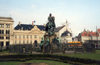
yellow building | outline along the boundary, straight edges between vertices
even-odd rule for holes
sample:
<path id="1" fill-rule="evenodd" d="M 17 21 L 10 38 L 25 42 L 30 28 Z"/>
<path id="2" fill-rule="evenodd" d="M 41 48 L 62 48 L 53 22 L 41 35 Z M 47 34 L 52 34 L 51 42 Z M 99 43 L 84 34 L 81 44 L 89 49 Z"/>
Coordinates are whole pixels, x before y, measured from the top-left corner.
<path id="1" fill-rule="evenodd" d="M 13 44 L 13 22 L 14 22 L 12 18 L 10 17 L 0 17 L 0 47 L 6 48 L 11 44 Z"/>
<path id="2" fill-rule="evenodd" d="M 45 31 L 45 27 L 43 25 L 39 25 L 25 24 L 21 24 L 19 23 L 14 29 L 13 33 L 14 37 L 13 43 L 16 44 L 33 44 L 35 42 L 40 43 L 42 38 L 43 38 L 43 37 L 45 33 L 44 29 Z"/>

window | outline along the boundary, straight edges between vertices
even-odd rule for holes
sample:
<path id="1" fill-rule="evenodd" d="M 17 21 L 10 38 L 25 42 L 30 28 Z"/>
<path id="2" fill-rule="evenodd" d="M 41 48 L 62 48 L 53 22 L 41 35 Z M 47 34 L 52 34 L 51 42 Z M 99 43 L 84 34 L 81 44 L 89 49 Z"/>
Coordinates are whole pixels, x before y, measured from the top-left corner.
<path id="1" fill-rule="evenodd" d="M 0 39 L 4 39 L 4 36 L 0 36 Z"/>
<path id="2" fill-rule="evenodd" d="M 19 40 L 19 44 L 21 44 L 21 40 Z"/>
<path id="3" fill-rule="evenodd" d="M 10 24 L 6 24 L 6 28 L 10 28 Z"/>
<path id="4" fill-rule="evenodd" d="M 10 30 L 6 30 L 6 34 L 10 34 Z"/>
<path id="5" fill-rule="evenodd" d="M 28 36 L 27 34 L 27 38 L 28 40 Z"/>
<path id="6" fill-rule="evenodd" d="M 32 43 L 32 40 L 29 42 Z"/>
<path id="7" fill-rule="evenodd" d="M 15 36 L 15 40 L 17 38 L 16 34 Z"/>
<path id="8" fill-rule="evenodd" d="M 4 30 L 0 30 L 0 34 L 4 34 Z"/>
<path id="9" fill-rule="evenodd" d="M 23 44 L 25 44 L 25 40 L 23 40 Z"/>
<path id="10" fill-rule="evenodd" d="M 6 39 L 10 39 L 10 36 L 7 36 Z"/>
<path id="11" fill-rule="evenodd" d="M 21 35 L 19 35 L 19 39 L 21 39 Z"/>
<path id="12" fill-rule="evenodd" d="M 9 42 L 6 42 L 6 46 L 9 46 Z"/>
<path id="13" fill-rule="evenodd" d="M 27 39 L 27 43 L 28 45 L 28 41 Z"/>
<path id="14" fill-rule="evenodd" d="M 23 40 L 25 38 L 24 34 L 23 36 Z"/>
<path id="15" fill-rule="evenodd" d="M 0 28 L 4 28 L 4 24 L 0 24 Z"/>
<path id="16" fill-rule="evenodd" d="M 4 42 L 0 42 L 0 46 L 3 47 L 4 46 Z"/>
<path id="17" fill-rule="evenodd" d="M 37 35 L 34 35 L 34 38 L 37 38 Z"/>
<path id="18" fill-rule="evenodd" d="M 15 39 L 15 44 L 17 44 L 17 41 Z"/>
<path id="19" fill-rule="evenodd" d="M 32 35 L 30 35 L 30 39 L 32 39 Z"/>

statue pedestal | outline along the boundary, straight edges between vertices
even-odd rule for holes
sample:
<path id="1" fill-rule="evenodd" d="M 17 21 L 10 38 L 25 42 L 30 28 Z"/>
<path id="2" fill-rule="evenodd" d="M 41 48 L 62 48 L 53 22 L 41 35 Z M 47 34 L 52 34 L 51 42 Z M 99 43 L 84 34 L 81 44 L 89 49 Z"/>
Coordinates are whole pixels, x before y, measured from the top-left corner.
<path id="1" fill-rule="evenodd" d="M 51 36 L 50 36 L 47 34 L 44 35 L 44 45 L 43 45 L 43 50 L 42 51 L 43 51 L 43 53 L 47 53 L 47 52 L 51 54 L 53 53 L 53 42 L 52 41 L 54 38 L 56 38 L 56 35 L 55 34 Z M 47 48 L 46 47 L 47 44 L 48 44 Z M 49 50 L 46 52 L 47 49 Z M 49 44 L 48 43 L 49 43 Z"/>

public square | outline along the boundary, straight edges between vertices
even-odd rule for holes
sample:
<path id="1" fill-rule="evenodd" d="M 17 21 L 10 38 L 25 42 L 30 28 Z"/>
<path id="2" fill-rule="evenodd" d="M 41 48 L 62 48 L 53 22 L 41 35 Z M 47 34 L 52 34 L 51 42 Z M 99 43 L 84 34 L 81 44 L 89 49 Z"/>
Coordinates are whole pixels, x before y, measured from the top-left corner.
<path id="1" fill-rule="evenodd" d="M 98 0 L 52 0 L 35 0 L 37 1 L 29 0 L 0 0 L 0 65 L 100 65 L 100 19 L 100 1 Z"/>

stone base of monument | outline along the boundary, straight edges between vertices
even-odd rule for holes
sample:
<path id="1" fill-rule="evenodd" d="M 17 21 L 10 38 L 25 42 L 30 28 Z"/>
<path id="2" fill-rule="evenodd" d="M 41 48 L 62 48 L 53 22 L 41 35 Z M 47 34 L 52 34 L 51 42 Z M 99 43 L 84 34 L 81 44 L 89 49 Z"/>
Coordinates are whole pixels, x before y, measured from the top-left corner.
<path id="1" fill-rule="evenodd" d="M 19 64 L 22 65 L 49 65 L 45 63 L 21 63 L 23 64 Z"/>

